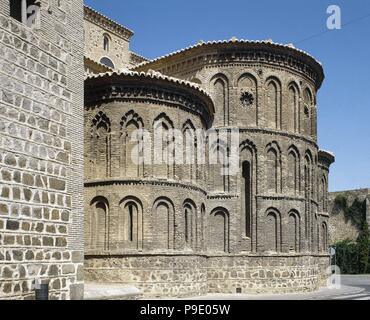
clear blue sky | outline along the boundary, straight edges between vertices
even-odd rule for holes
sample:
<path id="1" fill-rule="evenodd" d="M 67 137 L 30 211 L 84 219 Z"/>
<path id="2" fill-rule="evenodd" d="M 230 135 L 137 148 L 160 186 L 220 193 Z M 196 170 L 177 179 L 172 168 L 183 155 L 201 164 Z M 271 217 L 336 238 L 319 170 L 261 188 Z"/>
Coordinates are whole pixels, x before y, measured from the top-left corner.
<path id="1" fill-rule="evenodd" d="M 370 0 L 316 0 L 312 1 L 296 0 L 129 0 L 86 0 L 85 3 L 136 32 L 131 45 L 132 50 L 149 58 L 154 58 L 196 43 L 200 40 L 213 40 L 230 39 L 233 35 L 238 38 L 255 40 L 268 39 L 281 43 L 292 43 L 311 54 L 324 64 L 326 79 L 318 97 L 318 123 L 320 148 L 334 152 L 337 161 L 332 168 L 330 178 L 330 191 L 370 187 Z M 300 41 L 327 31 L 326 22 L 328 15 L 326 11 L 327 7 L 333 4 L 340 6 L 342 11 L 342 24 L 353 21 L 339 30 L 328 32 L 302 42 Z"/>

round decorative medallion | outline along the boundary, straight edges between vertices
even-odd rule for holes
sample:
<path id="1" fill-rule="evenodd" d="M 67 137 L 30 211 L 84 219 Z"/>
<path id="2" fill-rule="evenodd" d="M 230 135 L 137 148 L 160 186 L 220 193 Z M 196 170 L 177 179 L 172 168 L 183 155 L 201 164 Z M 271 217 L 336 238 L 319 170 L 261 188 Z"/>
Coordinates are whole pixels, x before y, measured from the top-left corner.
<path id="1" fill-rule="evenodd" d="M 254 99 L 254 97 L 252 93 L 246 91 L 241 94 L 240 100 L 243 106 L 248 107 L 252 105 L 253 105 Z"/>

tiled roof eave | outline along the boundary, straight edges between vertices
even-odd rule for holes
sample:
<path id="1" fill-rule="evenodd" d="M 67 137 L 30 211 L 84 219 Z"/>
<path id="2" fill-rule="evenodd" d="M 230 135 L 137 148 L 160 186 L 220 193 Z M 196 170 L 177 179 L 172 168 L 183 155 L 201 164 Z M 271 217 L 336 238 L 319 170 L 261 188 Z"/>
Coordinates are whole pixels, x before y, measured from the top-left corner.
<path id="1" fill-rule="evenodd" d="M 88 6 L 84 5 L 84 17 L 89 21 L 94 22 L 98 22 L 102 27 L 106 28 L 111 29 L 111 31 L 125 36 L 128 40 L 134 35 L 134 32 L 126 27 L 115 21 Z M 96 19 L 91 19 L 90 16 L 94 16 L 95 18 Z M 104 22 L 106 23 L 101 23 Z"/>
<path id="2" fill-rule="evenodd" d="M 317 71 L 322 79 L 323 81 L 324 75 L 323 68 L 321 63 L 308 53 L 302 50 L 298 49 L 291 45 L 285 44 L 275 43 L 271 41 L 256 41 L 240 39 L 241 40 L 233 39 L 228 40 L 224 40 L 204 42 L 200 42 L 196 44 L 170 53 L 151 60 L 145 61 L 137 65 L 133 70 L 144 70 L 141 68 L 149 66 L 158 62 L 163 61 L 169 58 L 182 55 L 192 50 L 204 47 L 205 48 L 212 46 L 223 45 L 247 45 L 253 46 L 257 45 L 266 46 L 266 48 L 277 49 L 282 49 L 287 50 L 287 53 L 291 53 L 293 55 L 298 55 L 305 59 L 307 59 L 310 64 L 314 66 Z"/>

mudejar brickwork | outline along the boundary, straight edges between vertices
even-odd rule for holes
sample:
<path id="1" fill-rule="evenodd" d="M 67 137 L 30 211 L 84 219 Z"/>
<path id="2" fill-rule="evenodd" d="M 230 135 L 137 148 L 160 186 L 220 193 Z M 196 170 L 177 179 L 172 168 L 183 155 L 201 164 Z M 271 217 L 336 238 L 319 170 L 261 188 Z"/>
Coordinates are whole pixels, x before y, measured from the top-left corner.
<path id="1" fill-rule="evenodd" d="M 85 273 L 87 281 L 122 283 L 138 286 L 147 296 L 188 296 L 212 293 L 283 292 L 315 290 L 323 282 L 328 264 L 328 230 L 327 195 L 329 167 L 335 158 L 329 153 L 318 149 L 317 142 L 316 96 L 324 78 L 322 66 L 309 55 L 290 46 L 277 44 L 268 41 L 256 42 L 231 39 L 232 40 L 199 44 L 153 61 L 145 61 L 130 70 L 113 71 L 88 77 L 85 83 Z M 236 130 L 240 135 L 238 175 L 220 175 L 221 163 L 201 165 L 158 165 L 134 164 L 129 158 L 133 147 L 129 133 L 144 127 L 153 138 L 158 127 L 164 130 L 176 129 L 195 138 L 192 143 L 197 144 L 195 130 L 212 128 L 216 132 Z M 221 143 L 211 148 L 223 156 L 231 152 Z M 149 157 L 156 157 L 153 148 Z"/>
<path id="2" fill-rule="evenodd" d="M 317 120 L 316 97 L 324 79 L 323 67 L 310 55 L 291 46 L 262 41 L 231 40 L 200 43 L 152 61 L 130 51 L 132 31 L 76 0 L 62 1 L 0 1 L 0 182 L 0 299 L 34 299 L 34 281 L 49 282 L 52 299 L 79 299 L 83 297 L 83 282 L 116 283 L 138 287 L 147 297 L 179 297 L 203 295 L 209 293 L 250 293 L 311 291 L 323 284 L 327 277 L 329 233 L 328 194 L 329 169 L 335 157 L 317 146 Z M 205 147 L 204 162 L 200 161 L 201 155 L 195 151 L 195 161 L 179 163 L 134 162 L 131 156 L 132 150 L 152 160 L 157 157 L 155 146 L 140 149 L 131 138 L 138 130 L 146 134 L 138 139 L 154 141 L 158 128 L 164 135 L 163 146 L 173 146 L 165 155 L 167 160 L 183 151 L 170 134 L 174 130 L 180 132 L 188 150 L 196 150 L 202 143 Z M 220 160 L 236 155 L 238 169 L 234 172 Z M 221 137 L 237 133 L 238 145 L 232 149 Z M 200 130 L 211 132 L 217 139 L 212 142 L 207 136 L 201 141 L 196 133 Z M 37 10 L 37 20 L 29 20 L 33 11 Z M 209 161 L 213 154 L 218 159 L 216 163 Z"/>

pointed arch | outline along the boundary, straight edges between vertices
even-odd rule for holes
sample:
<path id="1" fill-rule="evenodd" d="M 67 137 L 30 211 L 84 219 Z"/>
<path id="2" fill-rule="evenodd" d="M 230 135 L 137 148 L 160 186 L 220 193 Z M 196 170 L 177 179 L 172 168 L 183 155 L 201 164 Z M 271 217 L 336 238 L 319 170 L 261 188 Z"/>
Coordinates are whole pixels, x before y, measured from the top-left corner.
<path id="1" fill-rule="evenodd" d="M 104 179 L 110 176 L 111 168 L 111 122 L 108 116 L 103 112 L 101 111 L 92 119 L 90 131 L 91 135 L 90 146 L 91 161 L 92 159 L 91 166 L 96 178 L 100 178 Z"/>
<path id="2" fill-rule="evenodd" d="M 173 129 L 174 129 L 173 121 L 163 112 L 154 119 L 153 126 L 154 143 L 153 154 L 154 163 L 153 168 L 153 175 L 159 178 L 164 179 L 174 179 L 175 151 L 175 141 Z"/>
<path id="3" fill-rule="evenodd" d="M 143 176 L 144 168 L 142 163 L 140 166 L 140 157 L 143 157 L 142 150 L 142 142 L 143 136 L 139 133 L 144 127 L 144 123 L 142 119 L 134 110 L 130 110 L 121 118 L 120 125 L 120 143 L 121 147 L 120 152 L 120 167 L 121 175 L 127 177 L 138 177 Z"/>

